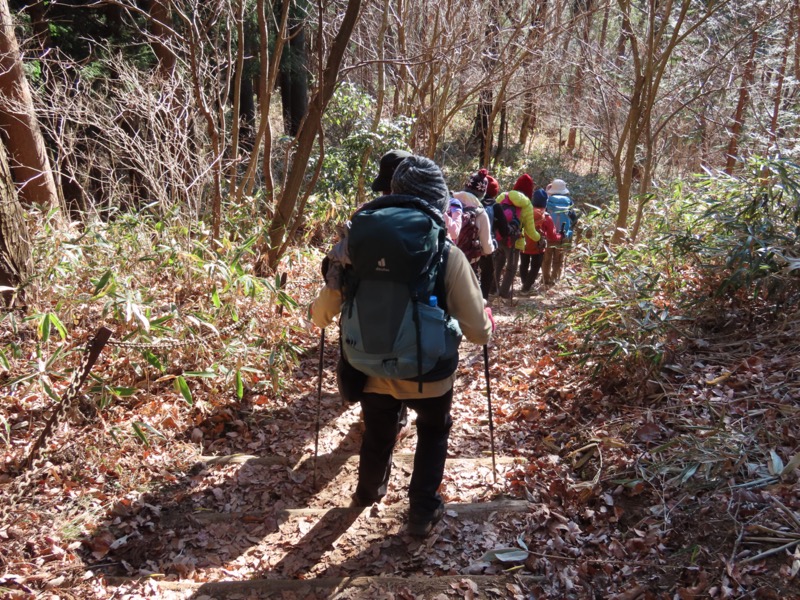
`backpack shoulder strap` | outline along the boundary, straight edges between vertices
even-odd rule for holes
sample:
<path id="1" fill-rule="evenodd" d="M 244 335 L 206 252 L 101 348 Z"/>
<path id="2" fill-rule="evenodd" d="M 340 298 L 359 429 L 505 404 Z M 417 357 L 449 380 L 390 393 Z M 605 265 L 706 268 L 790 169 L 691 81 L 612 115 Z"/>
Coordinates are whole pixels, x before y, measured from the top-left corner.
<path id="1" fill-rule="evenodd" d="M 439 300 L 439 304 L 445 312 L 449 314 L 447 303 L 445 279 L 446 275 L 447 265 L 451 247 L 452 247 L 452 243 L 449 239 L 446 240 L 442 249 L 440 262 L 434 286 L 434 292 Z"/>

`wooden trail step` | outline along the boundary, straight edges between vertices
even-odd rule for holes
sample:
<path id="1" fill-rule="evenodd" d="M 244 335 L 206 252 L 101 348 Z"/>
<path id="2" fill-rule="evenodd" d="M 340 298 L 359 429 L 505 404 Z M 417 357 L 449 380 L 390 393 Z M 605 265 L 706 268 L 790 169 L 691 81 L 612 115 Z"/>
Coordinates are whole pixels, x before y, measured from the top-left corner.
<path id="1" fill-rule="evenodd" d="M 516 586 L 522 593 L 532 584 L 543 581 L 547 577 L 527 574 L 465 575 L 422 577 L 373 576 L 363 577 L 332 577 L 309 579 L 255 579 L 239 581 L 219 581 L 204 583 L 185 581 L 159 581 L 152 578 L 147 579 L 155 582 L 158 588 L 165 591 L 194 591 L 193 597 L 227 598 L 233 595 L 245 595 L 258 598 L 279 597 L 285 592 L 306 594 L 325 590 L 325 598 L 364 598 L 365 596 L 351 596 L 346 590 L 369 590 L 373 592 L 381 592 L 406 590 L 425 598 L 431 598 L 454 589 L 471 590 L 473 597 L 498 597 L 494 595 L 487 596 L 486 592 L 505 595 L 508 586 Z M 113 577 L 106 580 L 111 585 L 130 583 L 133 579 Z"/>
<path id="2" fill-rule="evenodd" d="M 453 503 L 445 505 L 446 513 L 461 516 L 473 517 L 477 515 L 488 515 L 497 512 L 518 512 L 523 513 L 528 510 L 529 503 L 524 500 L 504 499 L 489 502 L 473 503 Z M 371 507 L 337 507 L 335 508 L 306 508 L 284 509 L 275 512 L 271 516 L 281 522 L 296 518 L 304 517 L 331 518 L 338 516 L 357 515 Z M 263 513 L 234 512 L 228 513 L 212 512 L 193 512 L 190 518 L 203 525 L 236 521 L 257 522 L 265 518 Z M 396 517 L 405 511 L 407 507 L 401 504 L 381 508 L 381 514 L 387 518 Z M 162 514 L 162 521 L 169 526 L 174 520 L 168 511 Z"/>
<path id="3" fill-rule="evenodd" d="M 236 464 L 248 464 L 268 466 L 288 466 L 295 468 L 302 466 L 313 466 L 313 456 L 293 457 L 271 456 L 259 456 L 243 454 L 234 454 L 222 456 L 202 456 L 197 459 L 199 463 L 209 466 L 218 466 Z M 318 466 L 323 466 L 331 464 L 358 464 L 358 454 L 328 454 L 319 456 L 317 460 Z M 492 457 L 453 457 L 446 460 L 447 466 L 484 465 L 492 465 Z M 413 464 L 414 454 L 410 453 L 394 453 L 393 460 L 394 465 L 405 464 Z M 496 456 L 496 464 L 526 464 L 528 460 L 522 457 Z"/>

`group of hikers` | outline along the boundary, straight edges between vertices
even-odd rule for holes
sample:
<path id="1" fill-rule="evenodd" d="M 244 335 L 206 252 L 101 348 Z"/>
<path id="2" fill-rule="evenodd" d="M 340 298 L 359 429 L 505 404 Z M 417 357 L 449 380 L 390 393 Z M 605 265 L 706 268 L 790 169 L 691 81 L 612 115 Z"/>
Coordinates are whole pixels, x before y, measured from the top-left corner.
<path id="1" fill-rule="evenodd" d="M 392 467 L 392 453 L 409 407 L 416 413 L 417 444 L 409 490 L 408 534 L 426 537 L 445 513 L 439 489 L 443 478 L 450 429 L 454 382 L 462 336 L 485 349 L 496 327 L 488 300 L 490 292 L 509 298 L 519 262 L 523 293 L 531 290 L 541 269 L 546 286 L 557 280 L 563 267 L 564 245 L 570 241 L 575 215 L 565 182 L 556 178 L 545 189 L 537 188 L 528 173 L 519 177 L 511 190 L 501 193 L 498 182 L 484 168 L 471 175 L 461 191 L 451 192 L 438 165 L 428 158 L 395 149 L 383 156 L 372 189 L 381 196 L 358 208 L 321 264 L 325 285 L 309 308 L 310 321 L 324 330 L 338 315 L 340 355 L 336 378 L 343 399 L 361 404 L 364 424 L 357 486 L 350 505 L 361 508 L 380 501 L 386 495 Z"/>
<path id="2" fill-rule="evenodd" d="M 486 300 L 492 293 L 504 298 L 511 298 L 517 268 L 522 283 L 521 294 L 530 295 L 541 271 L 544 286 L 550 286 L 560 279 L 563 270 L 565 249 L 571 242 L 572 232 L 577 216 L 565 182 L 556 178 L 544 188 L 537 188 L 531 176 L 526 173 L 519 176 L 510 191 L 501 193 L 498 181 L 483 168 L 469 177 L 463 189 L 452 194 L 445 216 L 449 237 L 465 254 L 479 277 L 482 295 Z"/>

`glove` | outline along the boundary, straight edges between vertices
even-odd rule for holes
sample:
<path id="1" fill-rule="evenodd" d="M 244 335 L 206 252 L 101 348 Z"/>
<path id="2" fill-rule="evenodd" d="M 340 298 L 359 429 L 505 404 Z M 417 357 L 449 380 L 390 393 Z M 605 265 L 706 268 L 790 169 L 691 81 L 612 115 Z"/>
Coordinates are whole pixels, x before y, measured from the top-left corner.
<path id="1" fill-rule="evenodd" d="M 487 316 L 490 321 L 491 325 L 491 330 L 493 334 L 497 326 L 496 325 L 495 320 L 494 320 L 491 308 L 492 307 L 486 306 L 484 310 L 485 310 Z"/>
<path id="2" fill-rule="evenodd" d="M 548 244 L 547 240 L 543 235 L 537 243 L 539 250 L 543 251 L 546 250 Z"/>

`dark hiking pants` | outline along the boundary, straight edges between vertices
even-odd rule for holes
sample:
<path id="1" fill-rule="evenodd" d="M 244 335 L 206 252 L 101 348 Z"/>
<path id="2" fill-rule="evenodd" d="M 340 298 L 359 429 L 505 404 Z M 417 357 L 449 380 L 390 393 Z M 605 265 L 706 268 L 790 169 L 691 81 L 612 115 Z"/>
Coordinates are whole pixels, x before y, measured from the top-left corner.
<path id="1" fill-rule="evenodd" d="M 522 254 L 520 261 L 520 276 L 522 283 L 522 291 L 525 292 L 529 291 L 535 283 L 543 263 L 544 253 L 538 254 Z"/>
<path id="2" fill-rule="evenodd" d="M 516 275 L 519 259 L 520 252 L 512 247 L 510 248 L 503 245 L 494 253 L 495 261 L 494 267 L 498 280 L 498 295 L 504 298 L 510 298 L 513 287 L 514 279 Z"/>
<path id="3" fill-rule="evenodd" d="M 497 285 L 495 276 L 494 263 L 494 254 L 490 255 L 485 255 L 481 256 L 477 263 L 479 272 L 479 277 L 481 292 L 484 300 L 487 300 L 491 291 L 496 292 Z M 499 252 L 500 250 L 495 251 Z"/>
<path id="4" fill-rule="evenodd" d="M 398 418 L 403 403 L 417 413 L 416 426 L 418 438 L 409 490 L 410 513 L 422 519 L 432 516 L 442 501 L 438 491 L 443 477 L 449 434 L 452 423 L 450 412 L 453 393 L 452 389 L 438 398 L 400 401 L 388 395 L 367 393 L 361 401 L 365 427 L 360 453 L 359 475 L 356 498 L 362 506 L 378 501 L 386 494 L 392 466 L 392 454 L 398 431 Z"/>

